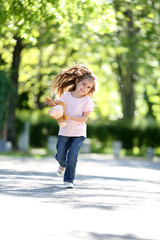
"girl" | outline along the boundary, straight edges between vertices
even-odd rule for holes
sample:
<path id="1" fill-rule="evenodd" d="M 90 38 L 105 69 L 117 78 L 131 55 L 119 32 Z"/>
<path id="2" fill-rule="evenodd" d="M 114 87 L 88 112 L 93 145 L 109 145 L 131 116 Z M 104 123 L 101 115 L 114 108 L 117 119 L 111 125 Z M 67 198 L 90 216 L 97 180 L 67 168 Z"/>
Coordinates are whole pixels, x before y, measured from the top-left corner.
<path id="1" fill-rule="evenodd" d="M 86 122 L 90 114 L 93 110 L 93 100 L 89 97 L 94 94 L 96 86 L 96 80 L 92 72 L 86 67 L 82 65 L 74 65 L 74 66 L 63 72 L 55 77 L 52 83 L 51 88 L 51 94 L 55 93 L 65 104 L 65 111 L 67 118 L 67 126 L 63 127 L 60 127 L 58 137 L 57 146 L 56 144 L 57 152 L 55 158 L 59 162 L 59 166 L 57 172 L 57 176 L 64 176 L 64 181 L 66 188 L 73 188 L 73 184 L 75 177 L 75 173 L 78 155 L 78 153 L 84 140 L 86 136 Z"/>

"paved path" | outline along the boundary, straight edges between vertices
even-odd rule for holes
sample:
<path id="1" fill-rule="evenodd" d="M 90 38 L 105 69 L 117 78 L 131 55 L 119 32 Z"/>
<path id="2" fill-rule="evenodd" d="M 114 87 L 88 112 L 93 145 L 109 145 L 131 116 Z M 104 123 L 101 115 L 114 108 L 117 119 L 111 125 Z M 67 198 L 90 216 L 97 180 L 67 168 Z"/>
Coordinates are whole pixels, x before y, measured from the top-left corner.
<path id="1" fill-rule="evenodd" d="M 160 240 L 160 163 L 145 161 L 115 159 L 111 157 L 103 155 L 92 154 L 90 155 L 80 155 L 77 171 L 77 176 L 74 189 L 65 189 L 63 185 L 62 179 L 56 176 L 57 163 L 51 157 L 39 159 L 12 157 L 0 157 L 0 239 L 3 240 L 48 240 L 52 239 L 57 240 L 77 240 L 81 239 L 94 240 Z"/>

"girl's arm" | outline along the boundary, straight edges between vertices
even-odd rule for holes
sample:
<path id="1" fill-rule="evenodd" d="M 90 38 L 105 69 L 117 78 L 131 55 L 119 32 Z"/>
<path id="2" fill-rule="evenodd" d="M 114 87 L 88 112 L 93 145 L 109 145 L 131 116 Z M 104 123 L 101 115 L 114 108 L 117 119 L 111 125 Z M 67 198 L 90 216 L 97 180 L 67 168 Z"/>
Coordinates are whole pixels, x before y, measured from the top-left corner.
<path id="1" fill-rule="evenodd" d="M 84 112 L 81 117 L 72 116 L 66 115 L 67 117 L 67 119 L 73 120 L 79 122 L 86 122 L 89 116 L 90 112 L 88 111 L 89 112 Z"/>

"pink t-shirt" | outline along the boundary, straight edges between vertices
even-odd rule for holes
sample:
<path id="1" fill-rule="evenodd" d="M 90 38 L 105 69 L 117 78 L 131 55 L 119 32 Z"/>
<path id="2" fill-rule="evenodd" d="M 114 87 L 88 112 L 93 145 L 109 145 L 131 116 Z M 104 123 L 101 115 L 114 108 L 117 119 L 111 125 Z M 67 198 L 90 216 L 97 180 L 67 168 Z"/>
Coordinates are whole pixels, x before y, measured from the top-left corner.
<path id="1" fill-rule="evenodd" d="M 61 100 L 64 101 L 65 105 L 65 112 L 67 115 L 81 117 L 84 112 L 88 112 L 88 111 L 92 112 L 93 111 L 93 107 L 94 105 L 92 100 L 89 96 L 85 96 L 81 98 L 76 98 L 71 95 L 71 92 L 68 92 L 63 95 L 62 94 Z M 65 127 L 60 127 L 59 134 L 59 135 L 66 136 L 82 136 L 86 137 L 86 123 L 84 122 L 79 122 L 72 120 L 68 119 L 70 120 L 67 120 L 67 126 Z"/>

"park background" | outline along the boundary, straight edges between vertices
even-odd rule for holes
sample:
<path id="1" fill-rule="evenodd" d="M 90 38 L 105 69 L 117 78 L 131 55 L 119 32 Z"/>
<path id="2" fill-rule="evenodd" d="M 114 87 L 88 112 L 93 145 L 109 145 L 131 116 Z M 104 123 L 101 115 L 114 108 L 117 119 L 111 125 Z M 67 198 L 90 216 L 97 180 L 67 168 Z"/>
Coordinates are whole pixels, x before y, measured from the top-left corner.
<path id="1" fill-rule="evenodd" d="M 64 69 L 78 63 L 86 64 L 95 74 L 99 83 L 99 91 L 94 95 L 95 109 L 88 122 L 88 136 L 91 140 L 91 152 L 111 153 L 113 141 L 121 141 L 124 155 L 145 155 L 148 147 L 153 148 L 156 155 L 160 155 L 160 98 L 159 94 L 160 90 L 160 4 L 159 0 L 128 0 L 124 1 L 118 0 L 56 0 L 22 0 L 13 0 L 9 1 L 1 0 L 0 5 L 0 118 L 0 132 L 1 144 L 11 141 L 13 150 L 18 150 L 18 140 L 24 130 L 27 122 L 29 125 L 30 132 L 29 143 L 29 148 L 47 148 L 47 140 L 49 136 L 56 136 L 58 132 L 57 122 L 50 118 L 47 114 L 49 108 L 45 104 L 45 96 L 50 96 L 50 88 L 53 78 Z"/>

